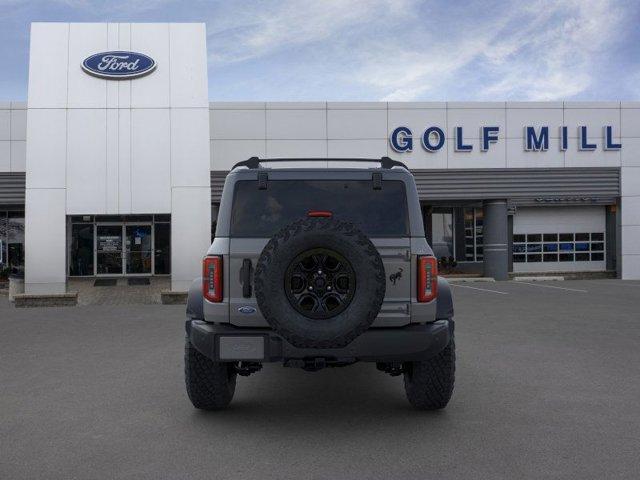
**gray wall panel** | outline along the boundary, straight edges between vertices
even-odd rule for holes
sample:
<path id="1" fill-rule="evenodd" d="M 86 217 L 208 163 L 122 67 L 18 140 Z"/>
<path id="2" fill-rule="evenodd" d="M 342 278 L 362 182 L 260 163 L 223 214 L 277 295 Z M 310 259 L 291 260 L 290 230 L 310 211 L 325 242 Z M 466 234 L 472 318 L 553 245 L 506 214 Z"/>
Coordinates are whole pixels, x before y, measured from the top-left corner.
<path id="1" fill-rule="evenodd" d="M 507 199 L 518 205 L 530 204 L 535 205 L 554 204 L 555 198 L 561 205 L 592 203 L 614 204 L 616 198 L 620 196 L 620 167 L 604 167 L 600 168 L 513 169 L 451 169 L 413 170 L 420 198 L 425 201 Z M 227 172 L 213 171 L 211 175 L 212 202 L 218 203 Z"/>
<path id="2" fill-rule="evenodd" d="M 2 172 L 0 175 L 0 207 L 4 206 L 25 205 L 25 173 L 12 173 Z"/>
<path id="3" fill-rule="evenodd" d="M 212 171 L 210 180 L 211 182 L 211 199 L 212 203 L 219 203 L 221 198 L 223 188 L 225 179 L 228 172 L 224 171 Z"/>
<path id="4" fill-rule="evenodd" d="M 473 170 L 413 170 L 420 197 L 426 200 L 468 199 L 473 200 L 500 198 L 531 200 L 543 197 L 590 197 L 595 199 L 614 198 L 620 196 L 620 168 L 574 168 L 552 169 L 495 169 Z"/>

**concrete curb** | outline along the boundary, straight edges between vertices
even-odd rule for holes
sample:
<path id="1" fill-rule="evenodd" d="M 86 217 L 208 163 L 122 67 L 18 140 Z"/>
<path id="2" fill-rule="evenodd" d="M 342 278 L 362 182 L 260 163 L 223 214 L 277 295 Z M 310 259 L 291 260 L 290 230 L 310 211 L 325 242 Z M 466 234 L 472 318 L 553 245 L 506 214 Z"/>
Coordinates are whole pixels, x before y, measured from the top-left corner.
<path id="1" fill-rule="evenodd" d="M 77 291 L 68 293 L 58 294 L 15 294 L 15 308 L 48 307 L 77 306 L 78 295 Z"/>
<path id="2" fill-rule="evenodd" d="M 563 281 L 566 279 L 562 276 L 523 276 L 519 277 L 514 277 L 513 281 L 531 282 L 554 281 Z"/>
<path id="3" fill-rule="evenodd" d="M 603 279 L 615 279 L 616 275 L 614 271 L 589 271 L 579 272 L 557 271 L 550 271 L 548 272 L 510 272 L 509 276 L 511 280 L 522 276 L 535 277 L 542 276 L 540 277 L 561 276 L 566 280 L 580 280 Z"/>
<path id="4" fill-rule="evenodd" d="M 478 283 L 495 282 L 495 279 L 491 277 L 450 277 L 442 276 L 450 283 Z"/>
<path id="5" fill-rule="evenodd" d="M 187 302 L 188 292 L 168 291 L 162 291 L 160 294 L 161 300 L 162 305 L 186 305 Z"/>

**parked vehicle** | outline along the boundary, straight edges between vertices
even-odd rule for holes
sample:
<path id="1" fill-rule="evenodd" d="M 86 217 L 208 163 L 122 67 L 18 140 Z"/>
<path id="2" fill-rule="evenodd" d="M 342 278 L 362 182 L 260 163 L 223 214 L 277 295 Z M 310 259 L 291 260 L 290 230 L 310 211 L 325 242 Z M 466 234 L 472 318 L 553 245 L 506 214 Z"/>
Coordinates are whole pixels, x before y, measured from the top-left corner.
<path id="1" fill-rule="evenodd" d="M 403 375 L 407 400 L 418 409 L 438 409 L 446 406 L 453 392 L 455 367 L 453 304 L 449 284 L 438 275 L 436 258 L 426 240 L 414 177 L 402 163 L 387 159 L 342 159 L 341 165 L 357 165 L 349 168 L 299 168 L 313 166 L 313 160 L 289 159 L 266 160 L 255 158 L 236 164 L 225 180 L 215 238 L 204 259 L 202 277 L 194 281 L 188 296 L 185 353 L 186 390 L 195 408 L 218 409 L 227 406 L 233 398 L 237 375 L 245 376 L 260 370 L 264 362 L 276 362 L 310 371 L 362 362 L 375 362 L 378 369 L 392 375 Z M 265 168 L 276 161 L 285 168 Z"/>

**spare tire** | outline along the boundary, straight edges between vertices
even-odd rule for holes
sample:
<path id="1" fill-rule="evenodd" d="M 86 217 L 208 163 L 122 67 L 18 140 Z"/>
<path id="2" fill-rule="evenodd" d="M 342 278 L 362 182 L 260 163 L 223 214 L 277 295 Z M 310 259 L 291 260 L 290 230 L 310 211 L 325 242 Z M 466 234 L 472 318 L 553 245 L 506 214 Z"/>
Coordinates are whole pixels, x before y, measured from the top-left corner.
<path id="1" fill-rule="evenodd" d="M 292 222 L 272 237 L 262 252 L 256 266 L 254 279 L 256 299 L 262 314 L 273 329 L 294 346 L 301 348 L 333 348 L 346 346 L 370 326 L 378 314 L 385 296 L 385 274 L 383 262 L 377 250 L 370 240 L 352 223 L 325 217 L 311 217 Z"/>

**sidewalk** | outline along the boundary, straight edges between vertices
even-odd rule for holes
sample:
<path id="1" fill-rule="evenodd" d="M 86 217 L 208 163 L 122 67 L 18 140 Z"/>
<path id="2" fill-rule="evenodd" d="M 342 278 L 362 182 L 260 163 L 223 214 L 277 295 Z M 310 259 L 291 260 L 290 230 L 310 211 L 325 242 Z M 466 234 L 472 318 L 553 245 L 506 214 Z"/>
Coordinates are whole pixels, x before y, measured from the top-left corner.
<path id="1" fill-rule="evenodd" d="M 69 279 L 67 288 L 69 292 L 78 292 L 78 305 L 120 305 L 149 304 L 160 304 L 160 291 L 170 289 L 170 279 L 167 277 L 149 277 L 150 285 L 128 285 L 127 278 L 118 278 L 116 286 L 94 286 L 95 278 L 79 279 Z"/>

